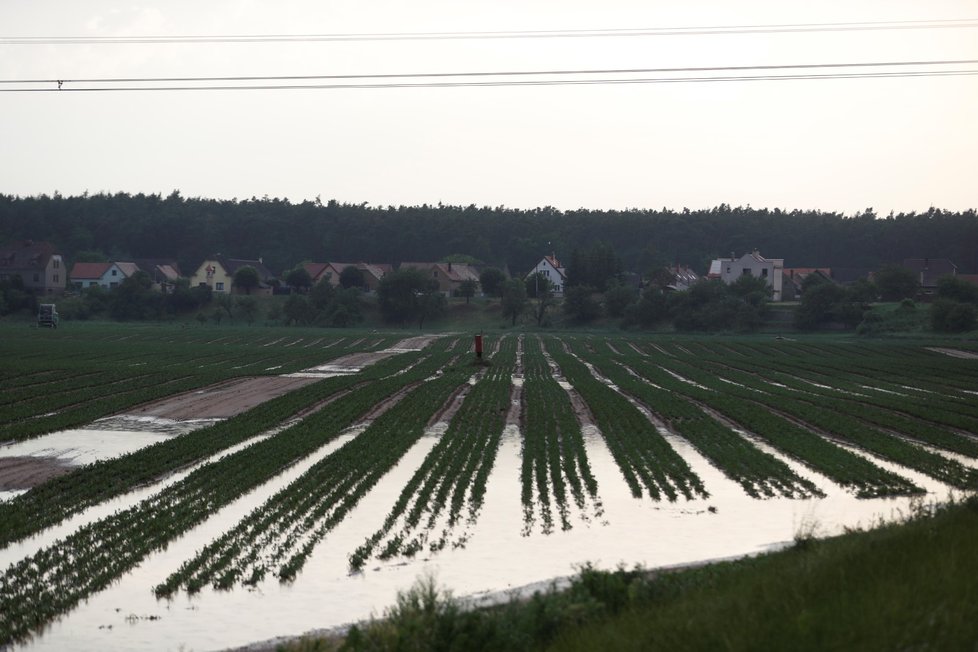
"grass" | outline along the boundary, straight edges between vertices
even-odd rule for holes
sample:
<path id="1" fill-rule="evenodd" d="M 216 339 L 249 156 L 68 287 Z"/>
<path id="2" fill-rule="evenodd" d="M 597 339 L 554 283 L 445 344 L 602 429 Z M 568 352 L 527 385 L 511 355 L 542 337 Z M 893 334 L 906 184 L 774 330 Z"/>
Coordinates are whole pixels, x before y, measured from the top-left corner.
<path id="1" fill-rule="evenodd" d="M 973 545 L 978 538 L 978 499 L 974 498 L 932 510 L 918 509 L 906 522 L 821 540 L 801 531 L 790 549 L 764 556 L 670 572 L 649 573 L 639 570 L 598 571 L 585 566 L 565 591 L 552 590 L 496 607 L 469 610 L 427 576 L 401 595 L 383 618 L 351 629 L 345 637 L 305 638 L 278 648 L 288 652 L 323 650 L 551 650 L 555 652 L 618 650 L 974 650 L 978 644 L 978 556 Z"/>

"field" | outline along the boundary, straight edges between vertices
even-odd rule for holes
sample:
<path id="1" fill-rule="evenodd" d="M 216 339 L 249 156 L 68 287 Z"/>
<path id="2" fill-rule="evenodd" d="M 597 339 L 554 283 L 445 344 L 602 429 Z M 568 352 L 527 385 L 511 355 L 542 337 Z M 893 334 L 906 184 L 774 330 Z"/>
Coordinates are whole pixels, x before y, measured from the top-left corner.
<path id="1" fill-rule="evenodd" d="M 35 649 L 216 649 L 348 623 L 378 612 L 421 573 L 437 573 L 439 581 L 476 600 L 499 600 L 507 591 L 571 574 L 578 564 L 666 566 L 755 553 L 781 547 L 798 536 L 826 535 L 899 517 L 926 495 L 939 500 L 978 488 L 978 346 L 965 342 L 650 336 L 500 332 L 487 336 L 487 364 L 475 364 L 469 335 L 246 328 L 83 325 L 51 331 L 0 326 L 0 567 L 0 642 Z"/>

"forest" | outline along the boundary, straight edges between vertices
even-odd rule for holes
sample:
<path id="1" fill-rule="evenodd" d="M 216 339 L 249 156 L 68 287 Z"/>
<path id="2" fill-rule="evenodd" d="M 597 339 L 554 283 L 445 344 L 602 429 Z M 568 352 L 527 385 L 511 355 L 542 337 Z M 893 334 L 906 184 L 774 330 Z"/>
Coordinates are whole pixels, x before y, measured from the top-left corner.
<path id="1" fill-rule="evenodd" d="M 228 200 L 183 197 L 176 191 L 165 197 L 159 194 L 86 194 L 79 196 L 45 195 L 26 197 L 0 194 L 0 244 L 26 239 L 51 241 L 70 262 L 95 254 L 118 260 L 138 258 L 175 258 L 186 274 L 208 256 L 218 252 L 237 258 L 262 259 L 276 274 L 304 261 L 365 261 L 389 263 L 437 260 L 458 253 L 518 274 L 525 274 L 545 252 L 569 259 L 573 250 L 604 242 L 616 252 L 626 270 L 641 273 L 662 265 L 686 264 L 702 275 L 713 258 L 757 250 L 767 257 L 784 259 L 787 267 L 828 267 L 866 272 L 913 257 L 948 257 L 962 273 L 978 273 L 978 211 L 954 212 L 933 208 L 925 212 L 878 215 L 870 208 L 851 215 L 830 212 L 721 206 L 707 209 L 602 211 L 585 209 L 562 211 L 548 206 L 526 210 L 506 207 L 429 205 L 380 207 L 317 200 L 295 203 L 275 197 Z"/>

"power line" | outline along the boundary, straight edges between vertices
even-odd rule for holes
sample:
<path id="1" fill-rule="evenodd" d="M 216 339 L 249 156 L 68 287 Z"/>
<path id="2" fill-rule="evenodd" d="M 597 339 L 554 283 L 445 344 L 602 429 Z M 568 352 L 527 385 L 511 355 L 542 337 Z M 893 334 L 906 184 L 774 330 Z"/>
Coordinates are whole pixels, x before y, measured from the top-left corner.
<path id="1" fill-rule="evenodd" d="M 448 40 L 576 38 L 601 38 L 737 34 L 828 32 L 978 28 L 978 18 L 957 19 L 777 24 L 751 24 L 747 25 L 650 28 L 487 31 L 300 34 L 106 36 L 12 36 L 0 37 L 0 45 L 141 44 L 176 44 L 305 42 Z"/>
<path id="2" fill-rule="evenodd" d="M 978 75 L 978 69 L 950 71 L 920 71 L 771 75 L 630 78 L 478 81 L 425 82 L 394 83 L 390 82 L 355 84 L 222 85 L 210 86 L 166 86 L 144 87 L 120 86 L 107 87 L 53 88 L 32 88 L 0 89 L 0 93 L 7 92 L 13 93 L 106 92 L 210 91 L 247 90 L 313 90 L 423 88 L 498 87 L 640 84 L 767 81 L 854 79 L 936 77 L 971 76 Z"/>
<path id="3" fill-rule="evenodd" d="M 47 84 L 90 83 L 105 84 L 138 83 L 152 84 L 182 82 L 204 83 L 209 82 L 278 81 L 435 78 L 531 76 L 605 75 L 723 72 L 758 70 L 790 70 L 887 67 L 970 65 L 978 63 L 978 59 L 960 59 L 956 60 L 939 60 L 789 64 L 737 66 L 670 67 L 650 68 L 594 69 L 562 69 L 519 71 L 478 71 L 456 72 L 388 73 L 320 75 L 304 75 L 157 77 L 30 79 L 0 79 L 0 84 Z"/>

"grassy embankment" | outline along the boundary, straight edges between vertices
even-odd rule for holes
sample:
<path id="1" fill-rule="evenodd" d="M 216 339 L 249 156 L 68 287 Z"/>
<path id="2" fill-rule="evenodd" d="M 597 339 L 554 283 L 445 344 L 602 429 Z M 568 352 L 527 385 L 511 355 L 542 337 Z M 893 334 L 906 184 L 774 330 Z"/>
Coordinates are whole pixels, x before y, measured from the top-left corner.
<path id="1" fill-rule="evenodd" d="M 278 648 L 294 652 L 329 650 L 582 650 L 975 650 L 978 642 L 978 498 L 973 497 L 962 503 L 940 508 L 933 514 L 917 513 L 905 523 L 823 540 L 801 536 L 792 548 L 765 556 L 671 572 L 652 573 L 632 571 L 602 572 L 584 568 L 569 588 L 488 609 L 467 610 L 428 580 L 401 595 L 383 618 L 352 629 L 345 638 L 305 639 Z"/>

